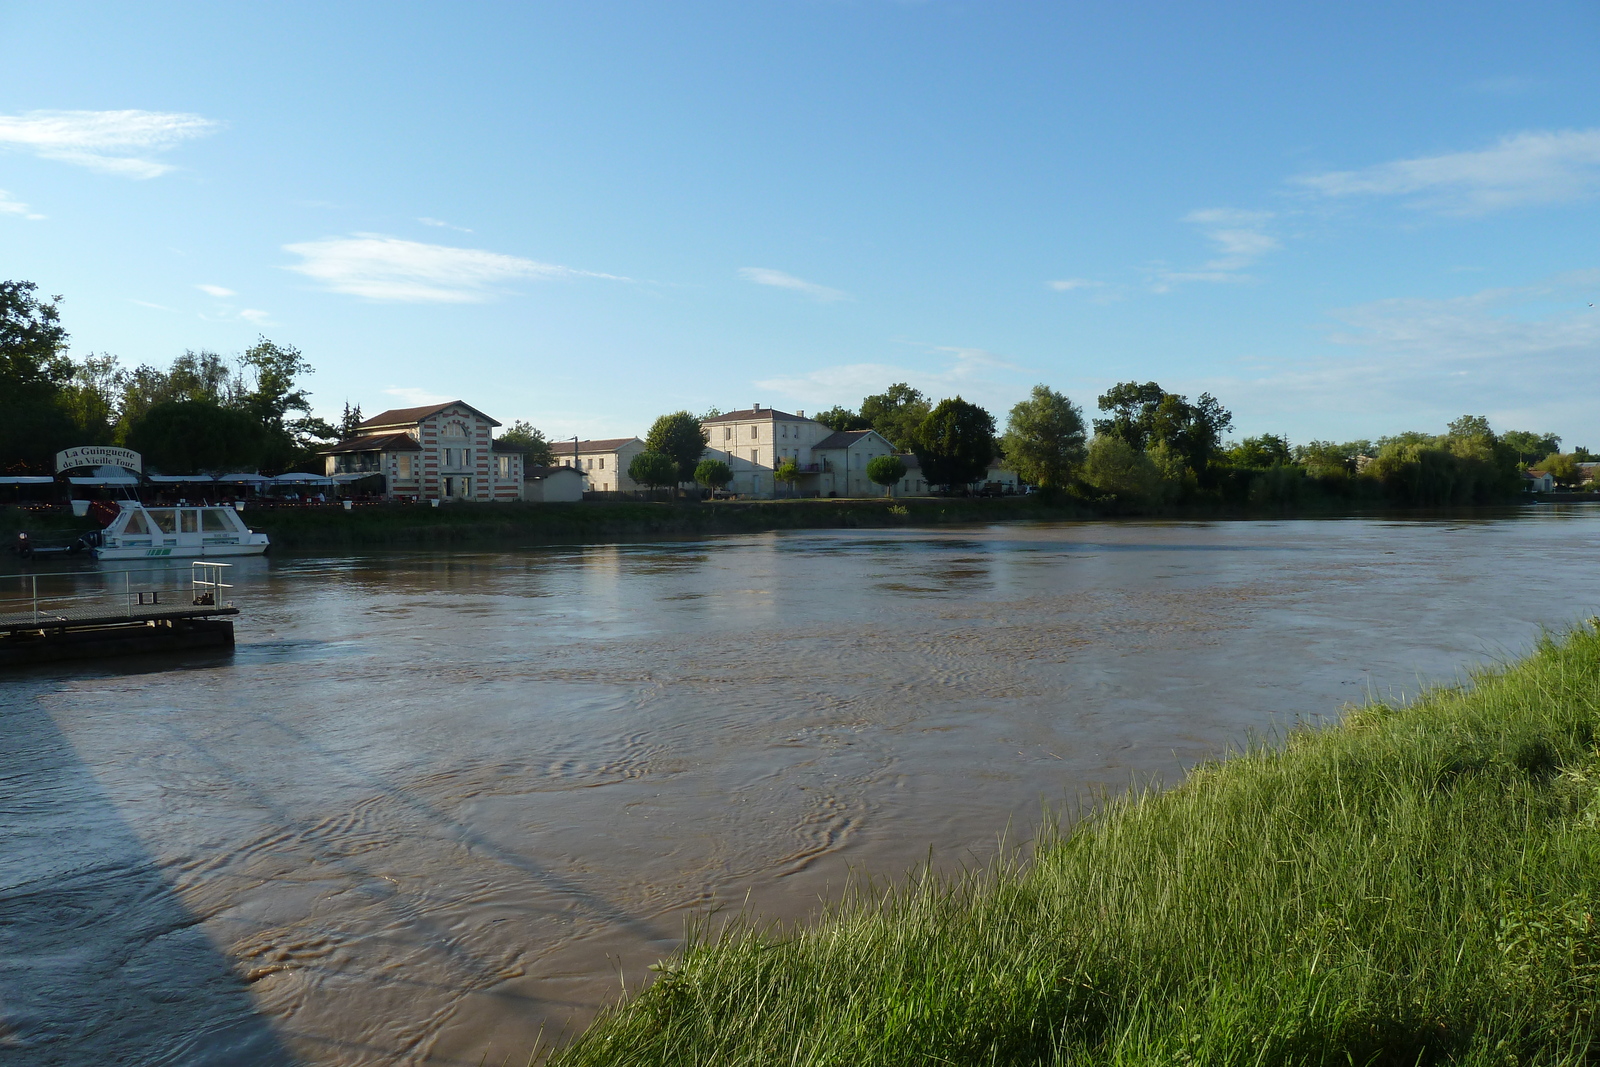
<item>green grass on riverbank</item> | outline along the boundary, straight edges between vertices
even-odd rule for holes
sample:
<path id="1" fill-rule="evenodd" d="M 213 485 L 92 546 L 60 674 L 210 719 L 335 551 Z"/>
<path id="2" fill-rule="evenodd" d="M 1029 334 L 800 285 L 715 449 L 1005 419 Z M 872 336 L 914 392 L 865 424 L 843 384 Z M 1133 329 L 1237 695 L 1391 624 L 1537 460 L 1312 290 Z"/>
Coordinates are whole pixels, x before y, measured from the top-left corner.
<path id="1" fill-rule="evenodd" d="M 1295 731 L 1284 746 L 1257 749 L 1195 770 L 1180 787 L 1107 804 L 1026 865 L 951 882 L 931 877 L 849 901 L 813 925 L 790 932 L 737 923 L 719 937 L 692 944 L 637 998 L 604 1016 L 553 1065 L 1167 1064 L 1593 1063 L 1600 1054 L 1600 750 L 1600 632 L 1587 625 L 1503 671 L 1481 674 L 1467 690 L 1437 689 L 1408 707 L 1370 706 L 1332 727 Z"/>

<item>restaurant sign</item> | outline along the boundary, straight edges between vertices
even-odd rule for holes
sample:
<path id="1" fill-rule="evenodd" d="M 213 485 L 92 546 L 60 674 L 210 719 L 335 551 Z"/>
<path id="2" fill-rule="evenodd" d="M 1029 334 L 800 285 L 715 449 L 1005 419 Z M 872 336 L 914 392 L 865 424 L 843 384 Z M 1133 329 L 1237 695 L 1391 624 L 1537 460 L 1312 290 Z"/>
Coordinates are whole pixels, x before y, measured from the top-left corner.
<path id="1" fill-rule="evenodd" d="M 142 457 L 140 453 L 127 449 L 108 446 L 82 446 L 57 452 L 55 468 L 57 474 L 76 468 L 108 466 L 119 466 L 135 472 L 142 472 Z"/>

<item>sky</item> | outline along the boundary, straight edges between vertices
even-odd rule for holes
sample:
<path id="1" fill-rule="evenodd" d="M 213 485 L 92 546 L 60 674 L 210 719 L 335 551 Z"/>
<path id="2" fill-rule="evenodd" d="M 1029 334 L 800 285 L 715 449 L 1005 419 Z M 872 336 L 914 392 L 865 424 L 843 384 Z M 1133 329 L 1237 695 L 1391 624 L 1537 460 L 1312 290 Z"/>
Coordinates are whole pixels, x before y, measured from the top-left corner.
<path id="1" fill-rule="evenodd" d="M 958 394 L 1004 416 L 1038 382 L 1063 391 L 1093 415 L 1097 395 L 1117 380 L 1153 381 L 1190 397 L 1208 390 L 1235 414 L 1235 434 L 1343 440 L 1442 428 L 1458 414 L 1486 414 L 1496 428 L 1558 432 L 1568 446 L 1600 446 L 1600 4 L 1578 2 L 1347 4 L 823 0 L 546 4 L 40 4 L 0 0 L 0 278 L 27 279 L 58 295 L 74 353 L 164 366 L 187 348 L 238 354 L 261 335 L 305 353 L 315 405 L 324 416 L 462 398 L 504 423 L 526 418 L 553 438 L 639 435 L 662 412 L 767 406 L 814 412 L 906 380 L 937 399 Z"/>

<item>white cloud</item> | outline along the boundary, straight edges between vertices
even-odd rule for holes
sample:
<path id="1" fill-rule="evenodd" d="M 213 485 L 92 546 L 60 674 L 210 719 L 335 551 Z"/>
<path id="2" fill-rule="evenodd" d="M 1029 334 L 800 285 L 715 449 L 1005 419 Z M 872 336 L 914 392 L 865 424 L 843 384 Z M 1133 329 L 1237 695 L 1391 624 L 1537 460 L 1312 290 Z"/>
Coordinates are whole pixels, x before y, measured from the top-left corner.
<path id="1" fill-rule="evenodd" d="M 959 394 L 969 400 L 991 406 L 991 411 L 1001 418 L 1001 409 L 1022 394 L 1014 375 L 1024 369 L 981 348 L 915 344 L 918 348 L 941 359 L 943 365 L 934 367 L 869 362 L 822 367 L 797 376 L 778 377 L 754 382 L 754 386 L 792 399 L 811 407 L 822 408 L 838 403 L 853 406 L 864 396 L 879 392 L 892 383 L 905 381 L 937 400 Z"/>
<path id="2" fill-rule="evenodd" d="M 1357 170 L 1329 172 L 1297 178 L 1295 184 L 1326 197 L 1376 196 L 1381 197 L 1411 197 L 1410 206 L 1454 214 L 1478 214 L 1521 205 L 1567 202 L 1588 197 L 1600 190 L 1600 129 L 1555 131 L 1533 131 L 1507 136 L 1487 148 L 1390 162 Z"/>
<path id="3" fill-rule="evenodd" d="M 474 233 L 472 229 L 459 226 L 438 219 L 427 217 L 419 217 L 416 221 L 428 226 L 442 228 L 446 228 L 466 233 Z"/>
<path id="4" fill-rule="evenodd" d="M 221 298 L 230 297 L 238 294 L 234 291 L 221 286 L 209 284 L 198 284 L 194 287 L 214 297 Z"/>
<path id="5" fill-rule="evenodd" d="M 1063 292 L 1081 289 L 1102 287 L 1105 283 L 1093 280 L 1077 278 L 1053 280 L 1046 282 L 1048 287 L 1054 290 Z"/>
<path id="6" fill-rule="evenodd" d="M 17 115 L 0 115 L 0 144 L 31 152 L 43 158 L 70 163 L 111 174 L 138 179 L 153 178 L 174 169 L 169 165 L 149 158 L 151 154 L 164 151 L 188 139 L 205 136 L 220 128 L 221 124 L 194 114 L 131 110 L 109 111 L 35 111 Z"/>
<path id="7" fill-rule="evenodd" d="M 27 204 L 17 200 L 5 190 L 0 190 L 0 214 L 14 214 L 30 220 L 44 220 L 44 215 L 33 212 Z"/>
<path id="8" fill-rule="evenodd" d="M 521 279 L 543 280 L 585 277 L 629 281 L 619 276 L 575 269 L 493 252 L 416 242 L 377 234 L 357 234 L 287 245 L 283 249 L 302 258 L 302 262 L 287 268 L 309 276 L 333 291 L 381 301 L 436 303 L 480 303 L 492 299 L 497 285 Z"/>
<path id="9" fill-rule="evenodd" d="M 240 310 L 239 315 L 240 318 L 255 324 L 265 324 L 269 319 L 270 313 L 263 310 L 246 308 Z"/>
<path id="10" fill-rule="evenodd" d="M 1320 427 L 1310 432 L 1348 436 L 1442 427 L 1447 420 L 1468 412 L 1488 414 L 1498 428 L 1551 429 L 1589 442 L 1594 429 L 1593 412 L 1600 403 L 1600 378 L 1573 370 L 1600 364 L 1600 315 L 1586 303 L 1600 283 L 1600 271 L 1587 271 L 1527 287 L 1488 290 L 1452 299 L 1391 298 L 1336 310 L 1326 337 L 1337 348 L 1333 354 L 1260 364 L 1256 373 L 1201 382 L 1244 416 L 1283 425 L 1285 415 Z"/>
<path id="11" fill-rule="evenodd" d="M 408 406 L 420 406 L 445 403 L 458 399 L 455 397 L 432 393 L 426 390 L 416 387 L 391 387 L 381 391 L 386 395 L 392 396 L 402 401 Z"/>
<path id="12" fill-rule="evenodd" d="M 765 268 L 746 267 L 739 269 L 739 276 L 756 284 L 788 289 L 800 292 L 823 302 L 828 302 L 849 299 L 849 295 L 841 291 L 803 280 L 781 271 Z"/>

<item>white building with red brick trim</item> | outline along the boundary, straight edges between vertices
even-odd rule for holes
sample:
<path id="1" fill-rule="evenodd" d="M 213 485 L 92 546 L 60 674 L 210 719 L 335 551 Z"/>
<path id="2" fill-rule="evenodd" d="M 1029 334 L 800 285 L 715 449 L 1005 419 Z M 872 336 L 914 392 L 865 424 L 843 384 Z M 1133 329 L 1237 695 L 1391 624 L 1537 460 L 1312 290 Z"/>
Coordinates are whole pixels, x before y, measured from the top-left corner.
<path id="1" fill-rule="evenodd" d="M 496 502 L 523 500 L 523 452 L 496 446 L 492 429 L 502 424 L 460 400 L 441 404 L 389 410 L 359 424 L 355 434 L 324 451 L 327 474 L 339 481 L 362 484 L 373 475 L 383 476 L 381 495 L 391 499 Z"/>

